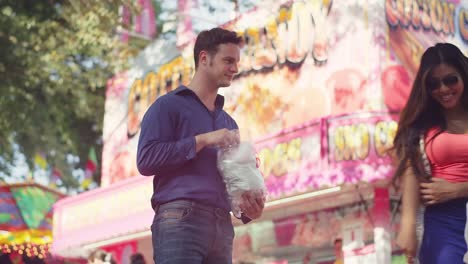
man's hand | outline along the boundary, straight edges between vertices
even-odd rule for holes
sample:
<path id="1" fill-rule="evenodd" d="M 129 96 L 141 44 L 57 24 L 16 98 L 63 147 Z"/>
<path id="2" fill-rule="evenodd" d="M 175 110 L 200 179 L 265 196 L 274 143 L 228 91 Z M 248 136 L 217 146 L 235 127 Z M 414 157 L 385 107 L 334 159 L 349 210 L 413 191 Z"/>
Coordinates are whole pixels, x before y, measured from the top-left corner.
<path id="1" fill-rule="evenodd" d="M 218 130 L 198 135 L 195 137 L 197 146 L 197 152 L 206 146 L 215 147 L 226 147 L 236 145 L 240 143 L 240 138 L 238 130 L 229 130 L 224 128 Z"/>
<path id="2" fill-rule="evenodd" d="M 263 195 L 259 193 L 253 192 L 244 192 L 242 195 L 242 201 L 240 205 L 240 207 L 243 213 L 249 218 L 253 220 L 258 218 L 261 217 L 263 210 L 265 202 L 265 199 Z"/>
<path id="3" fill-rule="evenodd" d="M 443 179 L 437 178 L 431 178 L 432 182 L 424 183 L 420 183 L 420 187 L 422 198 L 426 205 L 430 205 L 444 202 L 453 199 L 458 198 L 461 185 L 459 186 L 460 183 L 451 183 Z"/>

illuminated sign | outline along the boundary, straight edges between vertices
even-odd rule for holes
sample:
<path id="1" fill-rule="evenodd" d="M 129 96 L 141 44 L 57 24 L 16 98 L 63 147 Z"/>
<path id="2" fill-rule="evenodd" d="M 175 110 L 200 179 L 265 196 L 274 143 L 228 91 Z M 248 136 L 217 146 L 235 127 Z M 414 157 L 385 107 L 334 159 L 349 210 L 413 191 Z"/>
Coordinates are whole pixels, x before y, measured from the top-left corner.
<path id="1" fill-rule="evenodd" d="M 300 161 L 301 157 L 301 150 L 302 138 L 296 138 L 285 142 L 280 143 L 273 147 L 269 148 L 265 148 L 260 151 L 258 155 L 261 161 L 260 164 L 260 169 L 264 175 L 266 179 L 271 175 L 277 177 L 282 176 L 289 171 L 294 171 Z"/>
<path id="2" fill-rule="evenodd" d="M 374 124 L 364 123 L 360 123 L 340 126 L 333 130 L 332 134 L 331 134 L 333 150 L 332 155 L 334 161 L 353 160 L 363 160 L 368 158 L 372 146 L 375 153 L 380 157 L 387 155 L 386 151 L 391 148 L 398 124 L 394 121 L 380 121 Z"/>
<path id="3" fill-rule="evenodd" d="M 443 33 L 447 35 L 454 35 L 455 33 L 456 23 L 458 23 L 459 32 L 464 41 L 468 41 L 468 30 L 466 26 L 468 22 L 468 11 L 463 7 L 460 8 L 457 20 L 456 13 L 456 9 L 457 5 L 448 1 L 438 0 L 409 0 L 386 0 L 385 4 L 386 16 L 388 22 L 391 27 L 400 27 L 407 28 L 411 26 L 413 29 L 418 30 L 432 31 L 436 33 Z"/>
<path id="4" fill-rule="evenodd" d="M 143 231 L 148 230 L 150 223 L 151 217 L 154 213 L 150 205 L 150 200 L 153 192 L 152 185 L 152 178 L 148 177 L 140 177 L 121 182 L 111 187 L 96 189 L 77 196 L 61 200 L 54 205 L 54 226 L 53 230 L 54 238 L 54 243 L 59 248 L 65 248 L 69 245 L 82 245 L 104 239 L 113 237 L 117 234 L 130 234 L 137 231 Z"/>
<path id="5" fill-rule="evenodd" d="M 242 59 L 239 66 L 239 78 L 253 72 L 272 70 L 275 65 L 286 66 L 293 69 L 298 68 L 310 53 L 313 57 L 316 64 L 324 64 L 327 59 L 327 39 L 326 32 L 319 27 L 325 27 L 324 22 L 330 10 L 332 1 L 323 1 L 323 4 L 317 5 L 304 2 L 296 2 L 281 8 L 277 16 L 270 19 L 265 27 L 259 28 L 249 28 L 238 34 L 244 38 L 245 46 L 241 51 Z M 194 72 L 193 57 L 185 61 L 181 56 L 177 58 L 159 68 L 157 72 L 151 71 L 142 79 L 136 79 L 131 86 L 128 98 L 128 110 L 127 115 L 128 135 L 129 139 L 138 133 L 143 116 L 150 105 L 158 98 L 182 84 L 187 84 Z M 304 31 L 316 32 L 313 41 L 308 34 L 303 34 Z"/>
<path id="6" fill-rule="evenodd" d="M 428 47 L 438 42 L 450 42 L 466 50 L 467 14 L 466 1 L 412 0 L 386 0 L 363 4 L 352 1 L 290 1 L 274 10 L 264 10 L 260 8 L 225 26 L 229 29 L 235 30 L 244 38 L 245 44 L 241 51 L 240 72 L 229 88 L 220 91 L 225 97 L 224 109 L 236 120 L 242 137 L 257 141 L 267 135 L 277 135 L 276 144 L 263 145 L 260 141 L 258 151 L 266 180 L 277 190 L 290 188 L 279 179 L 291 177 L 291 171 L 318 169 L 325 156 L 332 162 L 367 161 L 387 157 L 384 152 L 391 144 L 390 138 L 394 124 L 360 123 L 343 124 L 324 139 L 332 148 L 330 153 L 315 149 L 313 153 L 319 153 L 315 163 L 309 161 L 314 158 L 304 156 L 311 151 L 304 151 L 305 139 L 302 135 L 284 138 L 282 133 L 294 127 L 302 127 L 308 122 L 328 116 L 344 115 L 357 112 L 400 111 L 406 102 L 421 55 Z M 106 100 L 102 177 L 103 186 L 138 175 L 135 163 L 139 132 L 142 119 L 149 106 L 159 97 L 173 90 L 181 84 L 188 84 L 194 72 L 191 42 L 182 48 L 181 55 L 169 61 L 145 61 L 155 50 L 148 51 L 125 76 L 125 89 L 117 89 L 117 83 L 110 83 Z M 300 184 L 321 184 L 324 180 L 318 180 Z M 315 141 L 320 142 L 324 138 L 317 134 Z M 147 65 L 162 65 L 157 70 Z"/>
<path id="7" fill-rule="evenodd" d="M 358 181 L 371 181 L 391 177 L 392 173 L 391 160 L 388 151 L 392 146 L 397 127 L 397 123 L 388 114 L 373 114 L 369 113 L 364 115 L 354 114 L 341 116 L 337 118 L 324 118 L 319 121 L 313 122 L 258 142 L 256 146 L 260 163 L 260 168 L 263 174 L 269 196 L 272 200 L 306 191 Z"/>
<path id="8" fill-rule="evenodd" d="M 150 105 L 159 97 L 174 89 L 183 83 L 188 83 L 189 79 L 192 75 L 193 69 L 183 61 L 182 57 L 179 57 L 160 67 L 157 73 L 153 72 L 149 72 L 144 79 L 136 79 L 131 86 L 128 98 L 128 108 L 127 113 L 128 137 L 130 138 L 137 134 L 140 128 L 140 124 L 144 114 Z"/>

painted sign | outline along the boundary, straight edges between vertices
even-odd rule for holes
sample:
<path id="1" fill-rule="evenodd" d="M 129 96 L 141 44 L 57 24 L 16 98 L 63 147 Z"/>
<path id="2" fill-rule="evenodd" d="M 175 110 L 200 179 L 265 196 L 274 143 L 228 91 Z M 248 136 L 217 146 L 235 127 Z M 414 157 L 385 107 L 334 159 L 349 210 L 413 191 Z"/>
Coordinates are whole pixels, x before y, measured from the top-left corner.
<path id="1" fill-rule="evenodd" d="M 236 31 L 244 38 L 246 44 L 241 51 L 240 73 L 229 88 L 219 90 L 225 97 L 225 110 L 233 116 L 239 125 L 242 137 L 257 142 L 257 149 L 262 157 L 262 167 L 266 181 L 276 198 L 288 193 L 287 188 L 305 190 L 307 186 L 318 186 L 358 180 L 363 175 L 371 175 L 370 170 L 381 169 L 370 180 L 388 175 L 384 150 L 390 146 L 395 126 L 389 119 L 365 121 L 361 123 L 343 123 L 337 119 L 328 119 L 329 132 L 325 144 L 321 141 L 324 135 L 313 136 L 311 122 L 327 116 L 336 116 L 358 112 L 399 111 L 406 101 L 421 52 L 436 42 L 451 42 L 467 51 L 467 0 L 428 1 L 394 0 L 364 2 L 355 0 L 292 1 L 270 10 L 258 9 L 225 26 Z M 193 73 L 193 41 L 169 59 L 165 58 L 158 61 L 148 59 L 161 54 L 160 48 L 148 53 L 132 67 L 134 74 L 123 74 L 108 82 L 108 90 L 121 92 L 107 97 L 104 125 L 104 144 L 102 178 L 103 186 L 138 175 L 135 164 L 137 142 L 142 118 L 148 107 L 158 98 L 182 84 L 188 84 Z M 285 139 L 285 131 L 305 126 L 310 139 L 299 133 Z M 305 153 L 301 148 L 305 139 L 313 142 L 322 142 L 319 147 Z M 324 155 L 324 147 L 329 146 L 331 152 L 326 154 L 326 167 L 318 168 L 317 163 L 323 165 L 323 156 L 317 156 L 317 148 Z M 299 170 L 309 170 L 308 175 L 312 175 L 314 170 L 324 172 L 316 177 L 304 176 Z M 269 140 L 268 144 L 261 138 L 277 136 L 279 140 Z M 287 153 L 287 158 L 279 160 L 281 153 Z M 353 162 L 363 164 L 353 169 Z M 297 185 L 296 180 L 304 182 Z"/>
<path id="2" fill-rule="evenodd" d="M 363 110 L 370 111 L 382 109 L 378 75 L 379 65 L 374 62 L 379 60 L 379 49 L 374 36 L 374 29 L 379 21 L 366 20 L 362 13 L 374 11 L 377 7 L 360 5 L 354 1 L 294 1 L 280 7 L 276 14 L 267 15 L 261 26 L 242 28 L 232 24 L 232 29 L 237 30 L 245 37 L 247 43 L 243 50 L 240 68 L 240 74 L 230 88 L 223 90 L 226 96 L 225 108 L 233 115 L 240 127 L 242 135 L 255 139 L 266 135 L 284 130 L 324 116 L 348 113 Z M 258 24 L 256 15 L 245 19 L 243 25 Z"/>
<path id="3" fill-rule="evenodd" d="M 391 148 L 398 124 L 393 120 L 391 115 L 384 113 L 363 113 L 357 114 L 344 115 L 337 117 L 323 118 L 283 132 L 257 142 L 256 146 L 260 163 L 260 168 L 263 173 L 270 200 L 322 188 L 348 183 L 357 183 L 361 181 L 370 182 L 391 177 L 393 171 L 391 161 L 387 151 Z"/>
<path id="4" fill-rule="evenodd" d="M 112 238 L 118 235 L 122 235 L 131 234 L 136 232 L 147 231 L 154 213 L 150 205 L 150 200 L 152 193 L 152 179 L 148 177 L 140 177 L 126 180 L 107 188 L 102 188 L 90 191 L 73 198 L 61 200 L 54 205 L 54 223 L 53 230 L 54 238 L 53 251 L 65 256 L 67 250 L 73 248 L 77 245 L 83 245 Z"/>
<path id="5" fill-rule="evenodd" d="M 385 0 L 385 16 L 388 27 L 388 32 L 387 41 L 381 43 L 382 47 L 389 51 L 387 60 L 381 75 L 385 106 L 390 110 L 398 111 L 403 107 L 409 95 L 411 84 L 419 66 L 420 59 L 424 51 L 429 47 L 439 42 L 449 42 L 454 44 L 458 47 L 466 54 L 468 54 L 468 1 L 464 0 Z"/>
<path id="6" fill-rule="evenodd" d="M 286 132 L 258 142 L 256 146 L 260 163 L 260 169 L 263 174 L 270 199 L 278 198 L 296 192 L 303 192 L 314 186 L 313 180 L 315 175 L 320 175 L 320 143 L 321 129 L 320 122 L 313 122 L 303 127 L 300 127 L 290 132 Z"/>
<path id="7" fill-rule="evenodd" d="M 367 114 L 357 115 L 359 114 L 351 115 L 327 119 L 328 135 L 328 171 L 330 180 L 334 183 L 355 183 L 361 181 L 371 182 L 379 179 L 383 179 L 391 176 L 392 170 L 392 166 L 390 158 L 387 152 L 391 147 L 397 128 L 397 123 L 392 119 L 390 115 L 377 115 L 371 116 Z M 337 180 L 332 181 L 333 177 Z"/>
<path id="8" fill-rule="evenodd" d="M 378 110 L 382 108 L 379 85 L 378 66 L 373 61 L 379 61 L 379 49 L 372 31 L 379 26 L 362 16 L 362 12 L 376 7 L 361 6 L 353 1 L 323 1 L 288 2 L 272 12 L 269 11 L 260 24 L 254 11 L 244 16 L 241 22 L 227 25 L 244 37 L 246 45 L 241 52 L 240 72 L 230 87 L 221 91 L 225 96 L 225 110 L 233 116 L 239 125 L 242 136 L 256 141 L 268 135 L 277 134 L 292 127 L 301 126 L 310 121 L 332 114 L 340 114 L 362 110 Z M 106 108 L 105 130 L 115 135 L 104 143 L 122 142 L 117 152 L 106 149 L 103 160 L 109 164 L 102 166 L 103 185 L 137 175 L 134 169 L 136 147 L 141 121 L 145 112 L 154 100 L 181 85 L 188 83 L 193 73 L 193 46 L 186 45 L 180 55 L 156 68 L 145 68 L 145 62 L 134 66 L 141 68 L 139 75 L 127 76 L 125 80 L 126 90 L 120 94 L 120 106 Z M 125 113 L 109 111 L 126 107 Z M 356 12 L 349 14 L 350 7 L 356 8 Z M 116 122 L 107 122 L 106 117 L 113 118 Z M 108 88 L 110 91 L 115 83 L 111 81 Z M 133 163 L 130 165 L 118 165 L 122 162 Z M 299 141 L 293 141 L 291 145 L 297 145 Z M 242 27 L 246 24 L 257 26 Z M 348 52 L 351 47 L 355 52 Z"/>
<path id="9" fill-rule="evenodd" d="M 342 237 L 342 230 L 348 230 L 349 223 L 353 223 L 360 228 L 360 238 L 364 241 L 370 241 L 373 237 L 373 228 L 372 223 L 364 207 L 360 204 L 351 204 L 345 206 L 318 211 L 288 218 L 275 220 L 275 226 L 274 224 L 278 247 L 291 246 L 291 245 L 316 248 L 320 248 L 332 246 L 335 238 Z M 371 203 L 369 208 L 374 208 Z"/>

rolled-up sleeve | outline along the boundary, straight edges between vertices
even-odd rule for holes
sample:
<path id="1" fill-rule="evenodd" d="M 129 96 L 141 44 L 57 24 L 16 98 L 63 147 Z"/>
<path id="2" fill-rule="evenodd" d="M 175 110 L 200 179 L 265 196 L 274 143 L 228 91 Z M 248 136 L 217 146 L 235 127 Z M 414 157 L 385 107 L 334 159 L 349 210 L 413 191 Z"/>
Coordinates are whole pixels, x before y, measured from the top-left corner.
<path id="1" fill-rule="evenodd" d="M 157 174 L 158 170 L 165 169 L 175 166 L 179 166 L 192 159 L 196 156 L 196 142 L 194 136 L 176 140 L 174 136 L 176 132 L 175 130 L 176 126 L 175 122 L 177 113 L 171 109 L 171 104 L 164 98 L 160 98 L 149 108 L 145 114 L 141 124 L 141 130 L 138 144 L 137 159 L 137 168 L 142 175 L 149 176 Z"/>

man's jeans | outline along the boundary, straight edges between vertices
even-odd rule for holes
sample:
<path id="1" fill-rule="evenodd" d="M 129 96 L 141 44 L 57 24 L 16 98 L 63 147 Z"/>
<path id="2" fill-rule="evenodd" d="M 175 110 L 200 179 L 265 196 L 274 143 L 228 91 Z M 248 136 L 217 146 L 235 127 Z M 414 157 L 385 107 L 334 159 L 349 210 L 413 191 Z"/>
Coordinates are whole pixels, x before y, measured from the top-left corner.
<path id="1" fill-rule="evenodd" d="M 156 213 L 151 228 L 152 232 L 153 252 L 153 257 L 156 264 L 232 264 L 232 247 L 234 235 L 234 230 L 229 212 L 225 210 L 204 205 L 188 200 L 178 200 L 163 204 L 155 209 Z"/>

